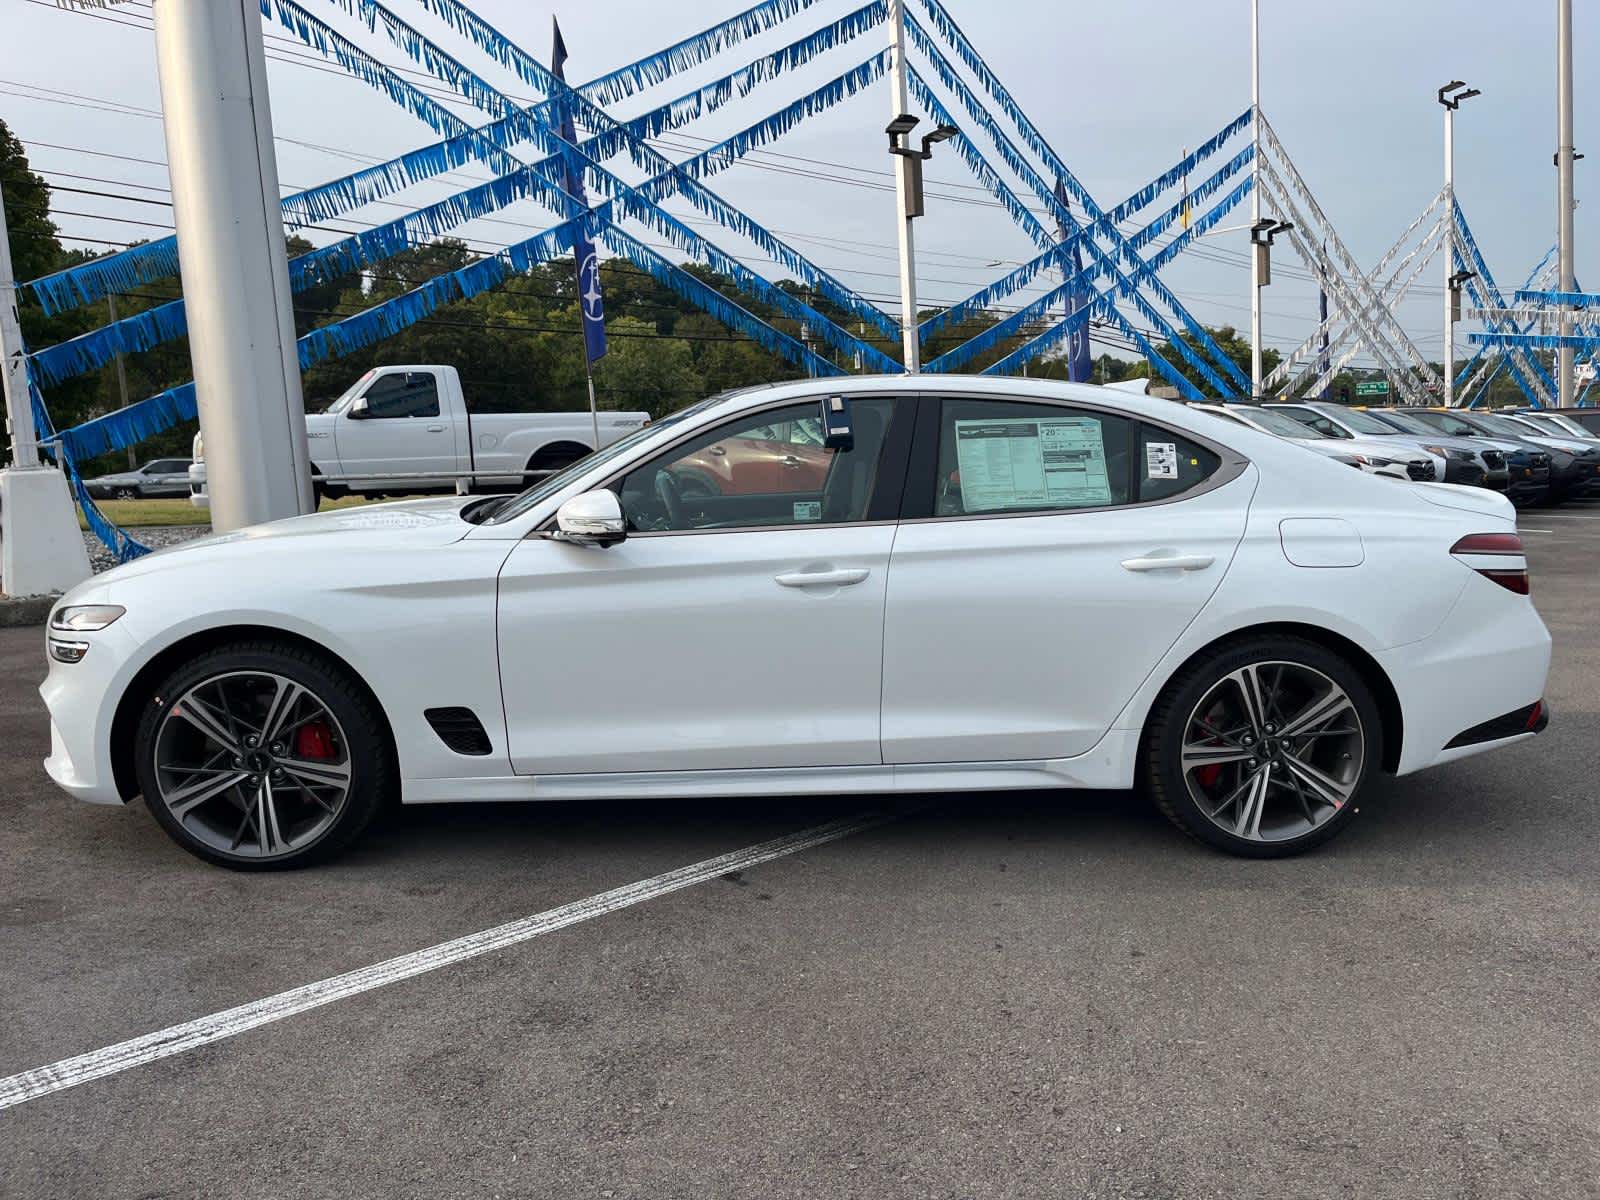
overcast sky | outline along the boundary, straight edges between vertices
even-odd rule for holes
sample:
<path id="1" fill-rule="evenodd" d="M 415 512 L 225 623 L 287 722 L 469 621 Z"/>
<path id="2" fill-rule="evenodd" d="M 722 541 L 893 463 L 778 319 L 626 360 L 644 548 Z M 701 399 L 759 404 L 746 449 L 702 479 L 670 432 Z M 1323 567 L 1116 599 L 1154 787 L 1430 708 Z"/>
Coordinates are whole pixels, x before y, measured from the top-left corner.
<path id="1" fill-rule="evenodd" d="M 1501 287 L 1512 290 L 1555 240 L 1555 0 L 1336 0 L 1323 4 L 1262 0 L 1263 109 L 1331 221 L 1361 263 L 1370 267 L 1442 185 L 1441 115 L 1433 90 L 1454 77 L 1482 89 L 1457 116 L 1457 193 Z M 1248 107 L 1249 0 L 1127 0 L 1097 5 L 1026 0 L 945 0 L 949 10 L 1072 170 L 1105 207 L 1115 204 Z M 53 185 L 62 232 L 112 242 L 160 235 L 170 219 L 149 4 L 139 0 L 96 15 L 58 10 L 52 0 L 0 0 L 0 111 Z M 895 308 L 895 217 L 882 129 L 891 109 L 887 82 L 794 129 L 785 139 L 709 181 L 714 188 L 885 308 Z M 280 25 L 268 25 L 269 70 L 281 179 L 286 188 L 306 187 L 438 138 L 427 127 L 310 52 Z M 748 0 L 475 0 L 476 10 L 546 63 L 552 12 L 560 18 L 571 56 L 568 78 L 580 81 L 637 58 L 745 7 Z M 923 304 L 958 299 L 1036 251 L 946 146 L 928 167 L 929 215 L 918 227 Z M 1166 279 L 1203 322 L 1249 327 L 1244 232 L 1217 234 L 1175 263 Z M 676 159 L 755 121 L 868 57 L 884 40 L 875 30 L 660 143 Z M 614 108 L 629 117 L 729 71 L 856 7 L 860 0 L 822 0 L 778 29 Z M 1293 346 L 1316 324 L 1316 288 L 1281 246 L 1266 301 L 1268 345 Z M 1600 99 L 1589 67 L 1600 55 L 1600 15 L 1577 3 L 1577 147 L 1596 150 L 1577 170 L 1580 203 L 1600 159 Z M 391 7 L 508 94 L 531 101 L 527 86 L 430 18 L 416 0 L 389 0 Z M 1403 323 L 1428 357 L 1439 355 L 1443 261 L 1436 258 L 1401 311 Z M 544 211 L 526 203 L 464 230 L 483 250 L 517 240 L 553 223 Z M 382 36 L 351 20 L 332 0 L 299 1 L 393 67 L 416 68 Z M 1578 212 L 1579 281 L 1600 279 L 1600 227 L 1585 204 Z M 486 175 L 469 171 L 402 197 L 419 206 Z M 399 208 L 373 206 L 335 222 L 344 230 L 393 218 Z M 756 266 L 761 260 L 746 242 L 695 226 Z M 641 176 L 620 157 L 611 165 L 632 182 Z M 451 106 L 468 119 L 485 120 L 463 103 Z M 1242 206 L 1223 228 L 1246 219 Z"/>

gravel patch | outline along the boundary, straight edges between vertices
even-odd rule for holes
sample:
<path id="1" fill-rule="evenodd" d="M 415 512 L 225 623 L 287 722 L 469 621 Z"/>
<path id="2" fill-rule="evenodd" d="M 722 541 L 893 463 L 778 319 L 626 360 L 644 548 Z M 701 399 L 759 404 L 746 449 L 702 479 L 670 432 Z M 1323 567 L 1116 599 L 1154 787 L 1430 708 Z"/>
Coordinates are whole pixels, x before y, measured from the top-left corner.
<path id="1" fill-rule="evenodd" d="M 211 534 L 212 530 L 209 525 L 179 525 L 175 526 L 157 526 L 133 528 L 128 531 L 135 540 L 155 550 Z M 84 538 L 92 569 L 98 573 L 117 565 L 116 557 L 91 532 L 84 532 Z"/>

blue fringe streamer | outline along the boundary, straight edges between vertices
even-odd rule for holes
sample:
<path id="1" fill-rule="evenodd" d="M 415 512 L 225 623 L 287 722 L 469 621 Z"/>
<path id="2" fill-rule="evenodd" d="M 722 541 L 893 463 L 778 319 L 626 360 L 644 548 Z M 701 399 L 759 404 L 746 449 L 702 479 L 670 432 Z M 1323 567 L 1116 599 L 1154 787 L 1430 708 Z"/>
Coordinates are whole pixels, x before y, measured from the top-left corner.
<path id="1" fill-rule="evenodd" d="M 656 53 L 591 80 L 579 89 L 585 97 L 599 104 L 611 104 L 701 63 L 747 38 L 759 35 L 813 5 L 818 0 L 767 0 L 749 9 Z"/>
<path id="2" fill-rule="evenodd" d="M 802 343 L 768 324 L 634 239 L 614 225 L 606 224 L 599 231 L 599 235 L 613 252 L 625 256 L 664 285 L 690 301 L 723 324 L 749 337 L 769 351 L 778 353 L 820 375 L 833 376 L 845 373 L 839 366 L 812 351 Z"/>
<path id="3" fill-rule="evenodd" d="M 103 366 L 117 354 L 142 351 L 186 334 L 187 324 L 183 301 L 175 300 L 33 353 L 31 359 L 42 385 L 49 386 Z"/>
<path id="4" fill-rule="evenodd" d="M 1078 198 L 1091 220 L 1113 245 L 1114 250 L 1134 268 L 1133 279 L 1153 293 L 1233 381 L 1225 384 L 1205 360 L 1198 357 L 1177 335 L 1165 318 L 1137 290 L 1128 295 L 1143 315 L 1222 396 L 1230 396 L 1238 389 L 1248 393 L 1250 383 L 1159 277 L 1154 274 L 1115 227 L 1099 224 L 1106 214 L 1048 146 L 936 0 L 922 0 L 942 32 L 989 91 L 996 104 L 1010 116 L 1028 144 L 1057 174 L 1063 185 Z M 911 41 L 929 61 L 945 87 L 958 97 L 971 118 L 986 131 L 1007 165 L 1034 190 L 1049 211 L 1065 221 L 1071 219 L 1052 188 L 1022 156 L 923 28 L 907 13 L 906 28 Z M 1092 238 L 1085 245 L 1098 262 L 1105 256 Z M 1123 284 L 1130 282 L 1113 263 L 1109 268 Z"/>

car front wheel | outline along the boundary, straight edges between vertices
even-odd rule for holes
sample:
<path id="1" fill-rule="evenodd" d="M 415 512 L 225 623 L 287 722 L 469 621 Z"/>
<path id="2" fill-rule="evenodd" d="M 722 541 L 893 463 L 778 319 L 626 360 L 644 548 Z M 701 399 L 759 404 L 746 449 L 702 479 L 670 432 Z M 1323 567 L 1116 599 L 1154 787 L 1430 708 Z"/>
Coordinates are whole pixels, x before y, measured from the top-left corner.
<path id="1" fill-rule="evenodd" d="M 295 868 L 332 857 L 350 845 L 367 827 L 393 785 L 393 770 L 384 720 L 363 688 L 344 671 L 307 650 L 270 643 L 243 643 L 212 650 L 170 674 L 147 704 L 136 734 L 136 768 L 146 804 L 167 833 L 187 851 L 218 865 L 245 870 Z"/>
<path id="2" fill-rule="evenodd" d="M 120 500 L 132 500 L 140 498 L 140 493 L 136 488 L 123 486 L 116 488 L 113 494 L 113 498 Z"/>
<path id="3" fill-rule="evenodd" d="M 1306 851 L 1331 837 L 1352 820 L 1360 790 L 1382 759 L 1381 721 L 1370 687 L 1347 661 L 1320 645 L 1294 637 L 1271 635 L 1239 641 L 1188 667 L 1166 690 L 1152 715 L 1142 768 L 1158 807 L 1184 831 L 1213 846 L 1246 857 L 1279 857 Z"/>

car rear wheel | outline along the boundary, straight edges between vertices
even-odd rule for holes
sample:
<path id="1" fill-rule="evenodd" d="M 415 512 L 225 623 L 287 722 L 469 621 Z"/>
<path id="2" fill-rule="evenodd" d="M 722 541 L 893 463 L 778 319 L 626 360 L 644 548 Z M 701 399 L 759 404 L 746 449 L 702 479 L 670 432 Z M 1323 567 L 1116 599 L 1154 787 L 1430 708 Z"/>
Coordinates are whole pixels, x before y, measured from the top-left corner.
<path id="1" fill-rule="evenodd" d="M 1236 642 L 1186 669 L 1167 689 L 1152 715 L 1142 769 L 1155 802 L 1181 829 L 1207 844 L 1246 857 L 1275 857 L 1296 854 L 1327 841 L 1353 818 L 1361 789 L 1382 758 L 1380 717 L 1370 689 L 1353 666 L 1325 647 L 1298 638 L 1272 635 Z"/>
<path id="2" fill-rule="evenodd" d="M 330 858 L 349 846 L 367 827 L 394 783 L 384 720 L 363 688 L 346 673 L 306 650 L 268 643 L 243 643 L 211 651 L 172 673 L 150 699 L 136 732 L 136 768 L 146 804 L 167 833 L 185 849 L 209 862 L 240 870 L 292 869 Z"/>

